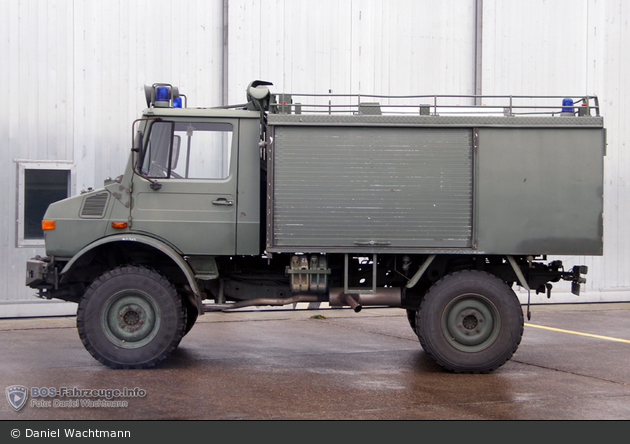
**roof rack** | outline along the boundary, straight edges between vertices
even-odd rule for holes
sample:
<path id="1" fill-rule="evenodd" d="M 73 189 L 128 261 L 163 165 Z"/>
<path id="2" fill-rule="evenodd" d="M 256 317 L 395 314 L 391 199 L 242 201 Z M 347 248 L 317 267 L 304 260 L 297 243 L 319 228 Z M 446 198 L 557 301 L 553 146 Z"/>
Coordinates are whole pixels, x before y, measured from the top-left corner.
<path id="1" fill-rule="evenodd" d="M 270 106 L 270 113 L 287 114 L 331 114 L 394 115 L 491 115 L 514 116 L 533 115 L 600 116 L 600 108 L 597 96 L 576 95 L 572 96 L 552 96 L 444 95 L 388 96 L 382 95 L 350 94 L 293 94 L 281 93 L 272 95 Z"/>

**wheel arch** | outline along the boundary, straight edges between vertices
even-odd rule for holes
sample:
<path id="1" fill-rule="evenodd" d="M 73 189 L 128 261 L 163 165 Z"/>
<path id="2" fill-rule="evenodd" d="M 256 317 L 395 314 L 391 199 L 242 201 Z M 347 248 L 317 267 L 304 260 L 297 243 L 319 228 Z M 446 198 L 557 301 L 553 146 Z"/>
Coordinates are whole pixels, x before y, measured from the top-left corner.
<path id="1" fill-rule="evenodd" d="M 447 276 L 465 270 L 474 270 L 483 271 L 500 279 L 510 287 L 515 283 L 522 285 L 526 281 L 524 276 L 518 276 L 516 272 L 518 268 L 515 262 L 516 257 L 507 255 L 500 255 L 470 254 L 466 255 L 446 254 L 439 254 L 435 255 L 424 256 L 420 262 L 422 264 L 406 285 L 405 290 L 405 307 L 416 311 L 425 294 L 430 290 L 433 285 Z"/>
<path id="2" fill-rule="evenodd" d="M 61 280 L 77 280 L 78 270 L 92 267 L 92 273 L 86 274 L 91 277 L 95 274 L 101 274 L 114 265 L 117 266 L 135 262 L 132 256 L 116 264 L 110 264 L 102 260 L 114 252 L 133 252 L 143 255 L 152 254 L 162 265 L 154 267 L 161 271 L 173 280 L 187 283 L 194 298 L 194 305 L 200 313 L 202 295 L 198 285 L 193 271 L 185 259 L 183 253 L 176 248 L 158 239 L 143 234 L 117 234 L 100 239 L 84 247 L 67 262 L 59 274 Z"/>

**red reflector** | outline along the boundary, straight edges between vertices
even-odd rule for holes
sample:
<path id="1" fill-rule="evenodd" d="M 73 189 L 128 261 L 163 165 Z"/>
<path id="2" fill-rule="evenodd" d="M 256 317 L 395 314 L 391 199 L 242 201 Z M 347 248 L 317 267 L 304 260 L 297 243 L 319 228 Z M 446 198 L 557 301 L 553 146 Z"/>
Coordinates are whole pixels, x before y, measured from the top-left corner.
<path id="1" fill-rule="evenodd" d="M 55 229 L 55 221 L 53 220 L 43 220 L 42 223 L 42 229 L 45 230 L 50 230 Z"/>
<path id="2" fill-rule="evenodd" d="M 127 222 L 112 222 L 112 228 L 116 228 L 120 229 L 127 228 L 128 225 Z"/>

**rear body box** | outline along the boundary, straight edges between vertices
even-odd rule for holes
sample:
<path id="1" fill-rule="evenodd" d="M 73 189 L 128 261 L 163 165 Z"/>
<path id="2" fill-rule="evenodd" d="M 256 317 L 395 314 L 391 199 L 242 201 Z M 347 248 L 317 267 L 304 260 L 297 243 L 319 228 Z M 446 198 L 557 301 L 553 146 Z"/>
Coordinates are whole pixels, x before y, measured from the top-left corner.
<path id="1" fill-rule="evenodd" d="M 605 153 L 605 134 L 602 117 L 583 116 L 541 117 L 459 116 L 297 115 L 271 114 L 268 118 L 269 131 L 266 247 L 268 252 L 432 253 L 539 255 L 601 255 L 603 250 L 603 157 Z"/>

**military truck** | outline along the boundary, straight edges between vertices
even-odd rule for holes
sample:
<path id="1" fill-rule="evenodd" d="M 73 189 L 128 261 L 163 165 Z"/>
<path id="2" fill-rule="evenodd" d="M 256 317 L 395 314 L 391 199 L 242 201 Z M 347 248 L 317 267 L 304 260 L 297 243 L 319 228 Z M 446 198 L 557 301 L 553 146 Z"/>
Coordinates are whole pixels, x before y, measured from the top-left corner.
<path id="1" fill-rule="evenodd" d="M 125 174 L 106 180 L 103 187 L 51 204 L 42 220 L 47 255 L 28 260 L 26 283 L 42 297 L 78 302 L 77 329 L 84 346 L 97 360 L 113 368 L 150 368 L 167 358 L 204 312 L 259 306 L 279 306 L 306 302 L 359 311 L 365 306 L 401 307 L 425 352 L 447 371 L 483 373 L 495 370 L 512 357 L 520 343 L 529 302 L 521 304 L 514 290 L 551 294 L 552 283 L 568 281 L 577 295 L 588 269 L 581 265 L 565 270 L 560 260 L 549 257 L 603 255 L 603 158 L 605 154 L 605 130 L 597 96 L 394 96 L 273 94 L 267 81 L 254 81 L 246 88 L 247 103 L 224 107 L 188 107 L 188 98 L 173 85 L 158 83 L 145 87 L 147 107 L 132 126 L 131 151 Z"/>

